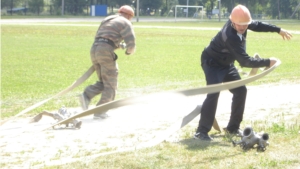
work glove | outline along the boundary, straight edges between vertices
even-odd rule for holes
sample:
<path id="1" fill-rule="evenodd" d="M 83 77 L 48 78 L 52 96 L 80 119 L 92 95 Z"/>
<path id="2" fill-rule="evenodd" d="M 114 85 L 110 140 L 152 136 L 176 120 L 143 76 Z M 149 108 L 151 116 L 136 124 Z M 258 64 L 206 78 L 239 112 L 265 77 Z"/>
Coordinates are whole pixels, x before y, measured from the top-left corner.
<path id="1" fill-rule="evenodd" d="M 124 50 L 125 48 L 126 50 L 126 44 L 123 42 L 122 41 L 119 45 L 120 48 Z"/>

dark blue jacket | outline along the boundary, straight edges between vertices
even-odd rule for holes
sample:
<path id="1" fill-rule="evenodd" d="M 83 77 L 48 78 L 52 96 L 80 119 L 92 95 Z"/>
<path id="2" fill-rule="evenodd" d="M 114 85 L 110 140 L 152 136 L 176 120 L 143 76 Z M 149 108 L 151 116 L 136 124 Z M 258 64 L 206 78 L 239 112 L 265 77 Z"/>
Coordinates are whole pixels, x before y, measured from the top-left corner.
<path id="1" fill-rule="evenodd" d="M 212 40 L 207 48 L 205 48 L 204 54 L 208 57 L 212 57 L 215 61 L 222 65 L 227 65 L 231 64 L 236 60 L 243 67 L 264 67 L 270 65 L 270 59 L 257 59 L 250 56 L 246 53 L 246 43 L 247 31 L 242 35 L 242 39 L 238 34 L 236 30 L 232 27 L 232 23 L 229 19 L 224 26 Z M 280 33 L 280 28 L 276 26 L 269 24 L 257 21 L 252 21 L 252 23 L 248 25 L 248 29 L 257 32 L 275 32 Z"/>

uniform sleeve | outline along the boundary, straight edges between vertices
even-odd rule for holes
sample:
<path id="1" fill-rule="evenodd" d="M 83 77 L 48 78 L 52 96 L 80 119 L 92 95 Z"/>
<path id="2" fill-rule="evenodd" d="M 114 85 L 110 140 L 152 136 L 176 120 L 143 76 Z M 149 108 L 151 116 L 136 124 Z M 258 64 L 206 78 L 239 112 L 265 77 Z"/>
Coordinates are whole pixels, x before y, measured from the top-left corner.
<path id="1" fill-rule="evenodd" d="M 122 37 L 123 37 L 126 44 L 127 49 L 126 50 L 126 54 L 128 54 L 129 55 L 134 53 L 136 48 L 135 41 L 135 35 L 132 24 L 129 21 L 125 23 L 127 23 L 127 24 L 124 28 L 120 33 Z"/>
<path id="2" fill-rule="evenodd" d="M 256 68 L 261 67 L 265 67 L 270 65 L 270 61 L 269 59 L 257 58 L 252 57 L 248 55 L 245 51 L 244 46 L 238 36 L 233 36 L 229 38 L 228 39 L 226 42 L 226 46 L 230 52 L 239 63 L 242 67 Z"/>
<path id="3" fill-rule="evenodd" d="M 279 33 L 281 29 L 281 28 L 274 25 L 273 25 L 266 23 L 258 21 L 252 21 L 250 25 L 249 23 L 248 29 L 256 32 L 275 32 Z"/>

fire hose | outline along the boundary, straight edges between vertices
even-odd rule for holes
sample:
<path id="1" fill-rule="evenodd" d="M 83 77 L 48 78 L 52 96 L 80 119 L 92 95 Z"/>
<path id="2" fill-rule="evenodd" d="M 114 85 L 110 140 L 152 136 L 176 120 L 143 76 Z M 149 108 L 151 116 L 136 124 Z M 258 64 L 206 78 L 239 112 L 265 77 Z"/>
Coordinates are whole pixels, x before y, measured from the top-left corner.
<path id="1" fill-rule="evenodd" d="M 167 92 L 156 93 L 143 96 L 130 97 L 128 98 L 113 101 L 82 112 L 61 121 L 57 123 L 50 127 L 61 124 L 64 124 L 74 119 L 90 115 L 95 113 L 99 113 L 104 112 L 110 109 L 115 108 L 121 107 L 127 105 L 133 104 L 145 101 L 153 98 L 153 96 L 162 96 L 166 94 L 176 94 L 180 95 L 189 96 L 219 92 L 223 90 L 227 90 L 242 86 L 246 84 L 254 81 L 265 76 L 271 72 L 281 64 L 281 61 L 278 59 L 276 63 L 273 66 L 259 74 L 240 80 L 219 84 L 209 85 L 205 87 L 183 90 L 179 91 Z M 25 109 L 16 115 L 12 119 L 13 119 L 30 111 L 44 104 L 52 99 L 56 98 L 63 95 L 77 87 L 81 84 L 91 76 L 95 70 L 92 65 L 87 71 L 70 86 L 63 90 L 57 94 L 47 99 L 37 103 Z M 0 121 L 2 126 L 6 122 L 11 119 Z"/>
<path id="2" fill-rule="evenodd" d="M 73 116 L 67 119 L 65 119 L 49 127 L 50 128 L 55 126 L 56 125 L 63 124 L 72 120 L 76 118 L 78 118 L 86 116 L 97 113 L 104 113 L 111 109 L 134 104 L 146 102 L 154 98 L 161 97 L 172 94 L 184 96 L 191 96 L 203 94 L 208 94 L 218 92 L 235 88 L 242 86 L 246 84 L 254 81 L 265 76 L 271 72 L 282 63 L 281 62 L 280 60 L 276 60 L 278 61 L 271 67 L 265 70 L 261 73 L 244 79 L 220 84 L 209 85 L 204 87 L 197 88 L 178 91 L 164 92 L 157 93 L 140 96 L 131 97 L 123 99 L 117 100 L 97 106 L 91 109 L 84 111 Z"/>
<path id="3" fill-rule="evenodd" d="M 110 102 L 96 107 L 82 112 L 72 116 L 46 128 L 46 129 L 51 128 L 57 125 L 70 123 L 72 120 L 89 115 L 96 113 L 100 113 L 105 112 L 110 109 L 116 108 L 145 101 L 151 101 L 151 99 L 168 94 L 175 94 L 183 96 L 190 96 L 204 94 L 219 92 L 219 91 L 232 89 L 246 84 L 252 82 L 265 76 L 271 72 L 275 69 L 281 64 L 281 60 L 277 60 L 277 62 L 271 67 L 265 70 L 261 73 L 244 79 L 220 84 L 210 85 L 203 87 L 191 89 L 172 92 L 164 92 L 142 96 L 131 97 Z M 163 132 L 155 138 L 148 141 L 144 143 L 139 144 L 132 148 L 118 150 L 114 151 L 91 155 L 90 158 L 94 158 L 111 154 L 129 151 L 154 146 L 159 143 L 163 141 L 173 133 L 187 124 L 195 117 L 200 113 L 201 106 L 197 106 L 196 109 L 183 118 L 172 125 L 167 130 Z M 94 72 L 94 68 L 90 67 L 85 73 L 70 86 L 57 94 L 30 107 L 24 110 L 15 116 L 13 117 L 17 117 L 28 112 L 52 99 L 63 95 L 75 88 L 85 81 Z M 258 135 L 250 133 L 250 137 L 246 137 L 249 135 L 245 132 L 245 138 L 238 142 L 234 142 L 235 145 L 240 145 L 246 149 L 251 147 L 258 143 L 258 149 L 264 150 L 267 145 L 268 135 Z"/>
<path id="4" fill-rule="evenodd" d="M 155 146 L 163 141 L 172 134 L 190 122 L 194 118 L 199 115 L 201 109 L 201 105 L 198 105 L 195 110 L 190 113 L 172 125 L 166 130 L 157 135 L 156 137 L 146 142 L 138 144 L 134 147 L 130 148 L 125 148 L 107 152 L 95 154 L 89 156 L 85 156 L 84 159 L 93 159 L 102 156 L 118 153 L 132 151 L 139 149 Z M 249 76 L 248 78 L 241 80 L 216 85 L 212 85 L 200 88 L 192 89 L 182 91 L 172 92 L 179 94 L 187 96 L 195 95 L 199 94 L 212 93 L 217 92 L 223 90 L 235 88 L 246 84 L 256 80 L 263 77 L 272 71 L 281 64 L 280 60 L 277 60 L 276 64 L 268 69 L 266 69 L 261 73 L 257 75 Z M 70 118 L 62 121 L 47 128 L 47 129 L 53 127 L 57 125 L 62 124 L 74 119 L 92 114 L 96 112 L 104 112 L 111 108 L 115 108 L 138 102 L 144 100 L 151 99 L 153 95 L 158 96 L 158 94 L 153 94 L 151 95 L 134 97 L 118 100 L 102 105 L 96 107 L 92 109 L 85 111 Z M 244 149 L 248 149 L 252 147 L 256 144 L 258 144 L 258 150 L 264 151 L 268 145 L 269 136 L 265 133 L 261 135 L 257 134 L 254 134 L 253 130 L 249 131 L 245 130 L 241 141 L 237 142 L 233 142 L 234 145 L 241 145 Z M 67 162 L 66 163 L 72 162 L 81 159 L 75 159 Z"/>

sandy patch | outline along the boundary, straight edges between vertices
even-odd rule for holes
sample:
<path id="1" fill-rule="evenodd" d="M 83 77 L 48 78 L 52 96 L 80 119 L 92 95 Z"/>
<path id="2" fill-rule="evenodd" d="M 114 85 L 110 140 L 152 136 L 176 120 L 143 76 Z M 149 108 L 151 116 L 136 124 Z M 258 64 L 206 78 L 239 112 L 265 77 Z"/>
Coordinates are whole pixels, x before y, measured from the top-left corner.
<path id="1" fill-rule="evenodd" d="M 173 124 L 195 109 L 195 107 L 203 102 L 205 95 L 189 97 L 173 96 L 168 98 L 158 99 L 155 102 L 126 106 L 108 111 L 109 118 L 102 120 L 93 120 L 91 115 L 82 118 L 83 123 L 82 128 L 78 130 L 70 129 L 54 129 L 43 130 L 55 122 L 53 119 L 45 116 L 37 123 L 28 124 L 29 118 L 22 118 L 12 121 L 6 123 L 0 127 L 1 166 L 4 168 L 35 168 L 31 166 L 39 166 L 55 164 L 60 164 L 77 160 L 89 160 L 102 153 L 120 150 L 132 150 L 139 145 L 155 138 L 166 130 Z M 248 94 L 246 108 L 244 116 L 244 120 L 261 120 L 278 116 L 281 112 L 285 114 L 284 118 L 288 121 L 300 113 L 300 84 L 293 84 L 291 85 L 258 86 L 248 87 Z M 217 114 L 217 119 L 221 128 L 226 126 L 230 115 L 231 95 L 228 91 L 223 91 L 220 96 Z M 168 141 L 180 141 L 179 132 L 173 134 L 171 138 L 165 139 Z M 199 115 L 188 125 L 193 128 L 196 128 L 199 120 Z M 79 110 L 79 108 L 68 108 Z"/>

